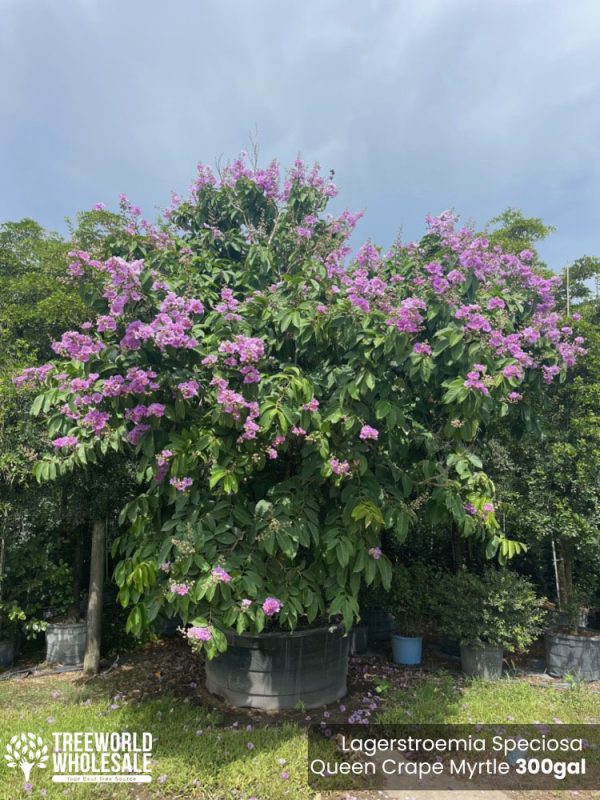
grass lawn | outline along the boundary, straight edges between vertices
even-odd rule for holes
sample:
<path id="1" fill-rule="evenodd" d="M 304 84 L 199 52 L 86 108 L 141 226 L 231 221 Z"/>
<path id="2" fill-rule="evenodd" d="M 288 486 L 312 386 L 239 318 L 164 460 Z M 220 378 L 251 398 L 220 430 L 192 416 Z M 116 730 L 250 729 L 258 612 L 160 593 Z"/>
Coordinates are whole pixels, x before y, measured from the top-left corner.
<path id="1" fill-rule="evenodd" d="M 234 711 L 204 692 L 201 663 L 177 642 L 153 647 L 106 675 L 86 681 L 77 673 L 0 681 L 0 750 L 13 734 L 31 730 L 51 744 L 53 731 L 149 731 L 154 735 L 153 780 L 150 785 L 54 785 L 44 770 L 33 768 L 31 794 L 24 790 L 22 772 L 0 765 L 0 800 L 14 800 L 21 797 L 76 798 L 166 798 L 201 798 L 205 800 L 268 800 L 312 798 L 306 783 L 306 743 L 304 729 L 308 723 L 346 722 L 351 713 L 371 713 L 370 719 L 380 722 L 554 722 L 600 722 L 600 695 L 583 685 L 562 689 L 508 679 L 487 683 L 466 681 L 447 672 L 433 673 L 396 667 L 381 659 L 353 659 L 349 697 L 337 705 L 309 712 L 299 709 L 284 715 L 270 715 L 249 711 Z"/>

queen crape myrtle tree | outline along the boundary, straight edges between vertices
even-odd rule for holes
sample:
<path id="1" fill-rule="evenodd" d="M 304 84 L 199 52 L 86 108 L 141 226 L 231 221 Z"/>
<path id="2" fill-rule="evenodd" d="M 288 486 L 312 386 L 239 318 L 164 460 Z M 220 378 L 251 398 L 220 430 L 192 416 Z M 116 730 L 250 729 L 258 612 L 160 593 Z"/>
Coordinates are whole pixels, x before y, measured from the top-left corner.
<path id="1" fill-rule="evenodd" d="M 71 253 L 70 275 L 94 287 L 97 316 L 54 342 L 55 361 L 24 373 L 20 382 L 42 386 L 32 410 L 47 417 L 55 452 L 37 464 L 36 473 L 43 480 L 105 458 L 110 451 L 127 451 L 136 460 L 140 494 L 123 508 L 116 574 L 122 604 L 131 606 L 128 628 L 138 633 L 163 610 L 182 615 L 189 639 L 211 657 L 226 647 L 225 630 L 260 632 L 270 618 L 286 628 L 340 614 L 348 627 L 359 613 L 357 598 L 362 584 L 390 584 L 391 568 L 379 545 L 384 529 L 404 538 L 416 517 L 435 523 L 454 522 L 465 536 L 479 536 L 490 552 L 508 558 L 520 547 L 502 536 L 495 518 L 492 484 L 470 444 L 481 427 L 520 403 L 524 390 L 560 378 L 582 350 L 557 324 L 553 296 L 557 279 L 541 277 L 530 265 L 531 253 L 507 254 L 467 228 L 459 229 L 450 213 L 428 220 L 428 232 L 418 244 L 398 245 L 385 255 L 368 242 L 352 260 L 347 242 L 359 215 L 328 216 L 325 206 L 337 190 L 330 180 L 298 161 L 282 177 L 276 162 L 261 170 L 240 157 L 216 175 L 202 165 L 187 200 L 176 197 L 157 227 L 142 220 L 138 209 L 121 200 L 127 224 L 109 259 L 79 249 Z"/>

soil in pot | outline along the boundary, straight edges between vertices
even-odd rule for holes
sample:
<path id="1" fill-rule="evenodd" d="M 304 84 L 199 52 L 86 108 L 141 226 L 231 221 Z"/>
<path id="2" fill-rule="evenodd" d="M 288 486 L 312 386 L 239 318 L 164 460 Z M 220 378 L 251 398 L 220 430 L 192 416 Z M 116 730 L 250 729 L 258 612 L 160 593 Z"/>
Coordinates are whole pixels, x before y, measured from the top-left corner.
<path id="1" fill-rule="evenodd" d="M 394 634 L 392 637 L 392 649 L 393 659 L 395 663 L 405 665 L 420 665 L 422 658 L 422 646 L 423 636 L 414 637 L 410 637 Z"/>
<path id="2" fill-rule="evenodd" d="M 77 665 L 83 663 L 87 639 L 87 625 L 84 621 L 79 623 L 50 623 L 46 629 L 46 661 L 50 663 L 57 663 L 65 665 Z"/>
<path id="3" fill-rule="evenodd" d="M 480 678 L 486 680 L 492 680 L 500 678 L 502 674 L 503 648 L 491 645 L 479 646 L 467 645 L 461 644 L 460 650 L 461 656 L 461 664 L 463 672 L 468 676 Z"/>
<path id="4" fill-rule="evenodd" d="M 227 634 L 228 650 L 211 661 L 206 661 L 206 685 L 209 691 L 224 698 L 233 705 L 271 710 L 291 709 L 300 705 L 308 709 L 331 703 L 345 696 L 348 664 L 349 639 L 341 625 L 289 632 L 278 632 L 248 635 Z"/>
<path id="5" fill-rule="evenodd" d="M 547 631 L 544 638 L 546 661 L 546 668 L 549 674 L 556 677 L 571 675 L 579 679 L 590 681 L 600 680 L 600 634 L 588 629 L 582 629 L 576 634 L 566 631 Z"/>

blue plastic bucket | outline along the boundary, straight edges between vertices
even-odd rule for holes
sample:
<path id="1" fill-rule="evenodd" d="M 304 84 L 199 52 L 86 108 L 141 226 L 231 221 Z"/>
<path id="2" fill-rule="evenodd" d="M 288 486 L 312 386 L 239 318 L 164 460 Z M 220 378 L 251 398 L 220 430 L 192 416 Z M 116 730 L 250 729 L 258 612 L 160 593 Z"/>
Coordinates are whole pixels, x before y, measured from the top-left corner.
<path id="1" fill-rule="evenodd" d="M 392 635 L 392 642 L 393 661 L 398 664 L 409 665 L 417 665 L 421 663 L 422 653 L 422 647 L 423 637 L 408 637 L 397 635 Z"/>

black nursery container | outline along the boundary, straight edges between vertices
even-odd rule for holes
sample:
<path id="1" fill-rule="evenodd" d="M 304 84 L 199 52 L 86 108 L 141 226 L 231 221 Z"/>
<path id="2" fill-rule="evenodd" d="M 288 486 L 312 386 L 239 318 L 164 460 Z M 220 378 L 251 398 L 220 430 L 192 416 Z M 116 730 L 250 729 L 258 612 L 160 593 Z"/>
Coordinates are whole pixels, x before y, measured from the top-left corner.
<path id="1" fill-rule="evenodd" d="M 279 632 L 254 635 L 227 634 L 228 650 L 211 661 L 206 661 L 206 685 L 209 691 L 222 697 L 232 705 L 270 710 L 290 709 L 300 704 L 308 709 L 334 702 L 346 694 L 349 641 L 341 625 L 290 632 Z"/>
<path id="2" fill-rule="evenodd" d="M 381 608 L 374 607 L 366 610 L 364 616 L 364 620 L 368 626 L 368 639 L 370 643 L 380 644 L 390 641 L 395 627 L 395 621 L 392 614 Z"/>

